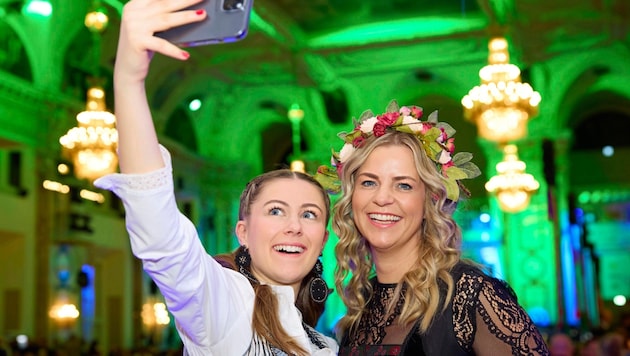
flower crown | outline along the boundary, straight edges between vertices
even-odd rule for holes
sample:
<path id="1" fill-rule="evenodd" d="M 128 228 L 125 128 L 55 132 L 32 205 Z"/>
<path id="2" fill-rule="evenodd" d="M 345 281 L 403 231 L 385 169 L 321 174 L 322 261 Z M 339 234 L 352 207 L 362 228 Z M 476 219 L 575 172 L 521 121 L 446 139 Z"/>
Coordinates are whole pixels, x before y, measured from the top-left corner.
<path id="1" fill-rule="evenodd" d="M 370 110 L 365 111 L 358 120 L 353 119 L 355 129 L 348 133 L 342 132 L 337 135 L 346 142 L 339 152 L 332 151 L 331 166 L 320 166 L 314 176 L 326 190 L 334 194 L 338 193 L 341 189 L 341 184 L 339 178 L 343 165 L 356 149 L 360 149 L 368 138 L 372 136 L 379 137 L 392 130 L 411 134 L 418 139 L 427 156 L 433 161 L 444 182 L 448 199 L 454 202 L 458 201 L 461 189 L 468 197 L 470 193 L 460 181 L 462 179 L 469 179 L 477 177 L 481 174 L 479 169 L 471 160 L 473 156 L 468 152 L 461 152 L 454 154 L 455 147 L 453 135 L 457 132 L 449 124 L 437 121 L 437 110 L 428 116 L 427 121 L 422 121 L 423 109 L 416 106 L 406 106 L 400 107 L 396 101 L 392 100 L 383 114 L 375 116 Z"/>

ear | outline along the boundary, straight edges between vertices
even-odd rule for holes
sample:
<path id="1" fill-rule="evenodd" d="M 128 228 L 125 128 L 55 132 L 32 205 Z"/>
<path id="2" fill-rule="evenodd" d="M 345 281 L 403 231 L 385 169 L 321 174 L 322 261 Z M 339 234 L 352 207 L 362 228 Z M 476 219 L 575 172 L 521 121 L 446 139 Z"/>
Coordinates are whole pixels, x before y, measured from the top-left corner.
<path id="1" fill-rule="evenodd" d="M 243 220 L 239 220 L 236 225 L 235 232 L 238 239 L 240 245 L 242 246 L 246 246 L 247 244 L 247 225 L 245 221 Z"/>
<path id="2" fill-rule="evenodd" d="M 329 232 L 327 229 L 325 232 L 324 238 L 322 244 L 322 252 L 324 248 L 326 243 L 327 243 L 329 236 Z"/>

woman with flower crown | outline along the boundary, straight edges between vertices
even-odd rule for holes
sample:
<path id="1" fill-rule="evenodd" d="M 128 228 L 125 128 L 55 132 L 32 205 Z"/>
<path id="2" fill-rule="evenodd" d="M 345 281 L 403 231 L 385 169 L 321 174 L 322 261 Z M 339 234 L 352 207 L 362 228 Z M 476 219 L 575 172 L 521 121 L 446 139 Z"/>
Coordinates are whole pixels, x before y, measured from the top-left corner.
<path id="1" fill-rule="evenodd" d="M 338 323 L 337 330 L 341 355 L 549 355 L 542 336 L 507 284 L 485 273 L 473 263 L 462 259 L 460 247 L 462 237 L 460 229 L 451 215 L 462 192 L 468 193 L 459 180 L 478 176 L 481 172 L 471 161 L 471 153 L 454 153 L 454 129 L 446 123 L 438 122 L 436 112 L 422 122 L 422 109 L 414 106 L 400 107 L 394 100 L 383 115 L 375 115 L 369 111 L 363 114 L 351 132 L 340 134 L 345 143 L 339 153 L 333 153 L 333 167 L 320 166 L 317 177 L 331 192 L 343 192 L 334 207 L 333 228 L 339 239 L 336 249 L 337 267 L 335 271 L 335 284 L 348 312 Z"/>
<path id="2" fill-rule="evenodd" d="M 250 181 L 241 196 L 239 219 L 235 231 L 241 246 L 233 253 L 213 258 L 206 253 L 191 221 L 178 211 L 174 195 L 170 154 L 158 142 L 145 92 L 145 81 L 154 52 L 186 61 L 188 53 L 154 34 L 172 27 L 203 20 L 207 14 L 202 10 L 181 10 L 202 0 L 131 0 L 124 5 L 114 75 L 114 85 L 119 146 L 120 174 L 107 175 L 94 182 L 97 187 L 114 191 L 122 200 L 126 211 L 126 223 L 134 255 L 142 260 L 144 269 L 158 285 L 173 316 L 187 355 L 335 355 L 338 349 L 336 341 L 312 329 L 322 313 L 329 289 L 321 277 L 321 264 L 318 259 L 328 237 L 326 228 L 330 213 L 330 202 L 327 192 L 310 176 L 285 169 L 264 173 Z"/>

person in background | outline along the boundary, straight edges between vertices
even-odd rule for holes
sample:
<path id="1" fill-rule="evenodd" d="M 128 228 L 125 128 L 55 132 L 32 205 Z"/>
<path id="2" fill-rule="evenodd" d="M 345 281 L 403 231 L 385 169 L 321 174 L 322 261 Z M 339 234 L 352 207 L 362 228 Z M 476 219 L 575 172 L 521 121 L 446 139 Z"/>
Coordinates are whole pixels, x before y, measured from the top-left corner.
<path id="1" fill-rule="evenodd" d="M 393 100 L 384 114 L 376 115 L 367 110 L 355 124 L 352 131 L 339 136 L 345 141 L 342 149 L 332 157 L 333 167 L 321 166 L 316 176 L 330 192 L 342 191 L 333 209 L 333 229 L 339 238 L 335 251 L 337 262 L 335 285 L 348 311 L 336 326 L 341 355 L 549 355 L 543 338 L 524 309 L 518 304 L 516 296 L 506 283 L 489 275 L 475 264 L 461 258 L 462 234 L 452 215 L 462 191 L 467 192 L 459 180 L 476 177 L 481 172 L 472 162 L 470 153 L 454 153 L 454 128 L 443 122 L 438 122 L 436 113 L 431 114 L 426 121 L 422 121 L 423 109 L 416 106 L 400 106 Z"/>
<path id="2" fill-rule="evenodd" d="M 154 34 L 172 27 L 203 20 L 207 14 L 202 10 L 183 10 L 201 0 L 132 0 L 124 4 L 114 74 L 114 92 L 119 140 L 119 155 L 120 173 L 99 178 L 94 184 L 98 187 L 112 191 L 122 199 L 126 213 L 126 224 L 134 255 L 142 260 L 143 267 L 159 288 L 175 321 L 186 355 L 335 355 L 338 347 L 334 339 L 313 330 L 330 290 L 321 277 L 321 265 L 318 261 L 328 237 L 327 224 L 329 217 L 330 201 L 328 195 L 311 176 L 286 170 L 267 172 L 251 180 L 242 194 L 238 221 L 235 231 L 241 246 L 230 256 L 221 256 L 221 263 L 205 252 L 193 223 L 179 211 L 174 194 L 171 160 L 169 153 L 158 141 L 145 91 L 145 82 L 152 56 L 157 53 L 185 61 L 190 54 Z"/>
<path id="3" fill-rule="evenodd" d="M 550 356 L 574 356 L 576 352 L 576 346 L 574 340 L 570 336 L 562 332 L 558 332 L 551 335 L 549 339 L 549 346 Z"/>
<path id="4" fill-rule="evenodd" d="M 578 352 L 578 356 L 604 356 L 601 346 L 600 337 L 594 335 L 594 336 L 584 341 L 579 345 Z"/>

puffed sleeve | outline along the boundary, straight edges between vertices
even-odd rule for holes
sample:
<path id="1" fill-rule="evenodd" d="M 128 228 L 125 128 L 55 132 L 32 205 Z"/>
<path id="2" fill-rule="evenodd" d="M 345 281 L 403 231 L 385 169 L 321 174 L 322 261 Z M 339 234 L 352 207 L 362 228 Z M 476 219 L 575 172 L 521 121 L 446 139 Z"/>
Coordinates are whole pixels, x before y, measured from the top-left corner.
<path id="1" fill-rule="evenodd" d="M 164 297 L 169 310 L 175 318 L 177 327 L 188 354 L 242 354 L 251 338 L 251 311 L 253 307 L 253 290 L 245 278 L 234 271 L 223 268 L 206 252 L 198 237 L 196 229 L 192 222 L 179 211 L 174 194 L 170 154 L 161 146 L 165 167 L 159 170 L 145 174 L 111 174 L 94 182 L 97 187 L 113 191 L 123 201 L 126 216 L 125 220 L 133 254 L 142 261 L 144 269 L 156 283 Z"/>

